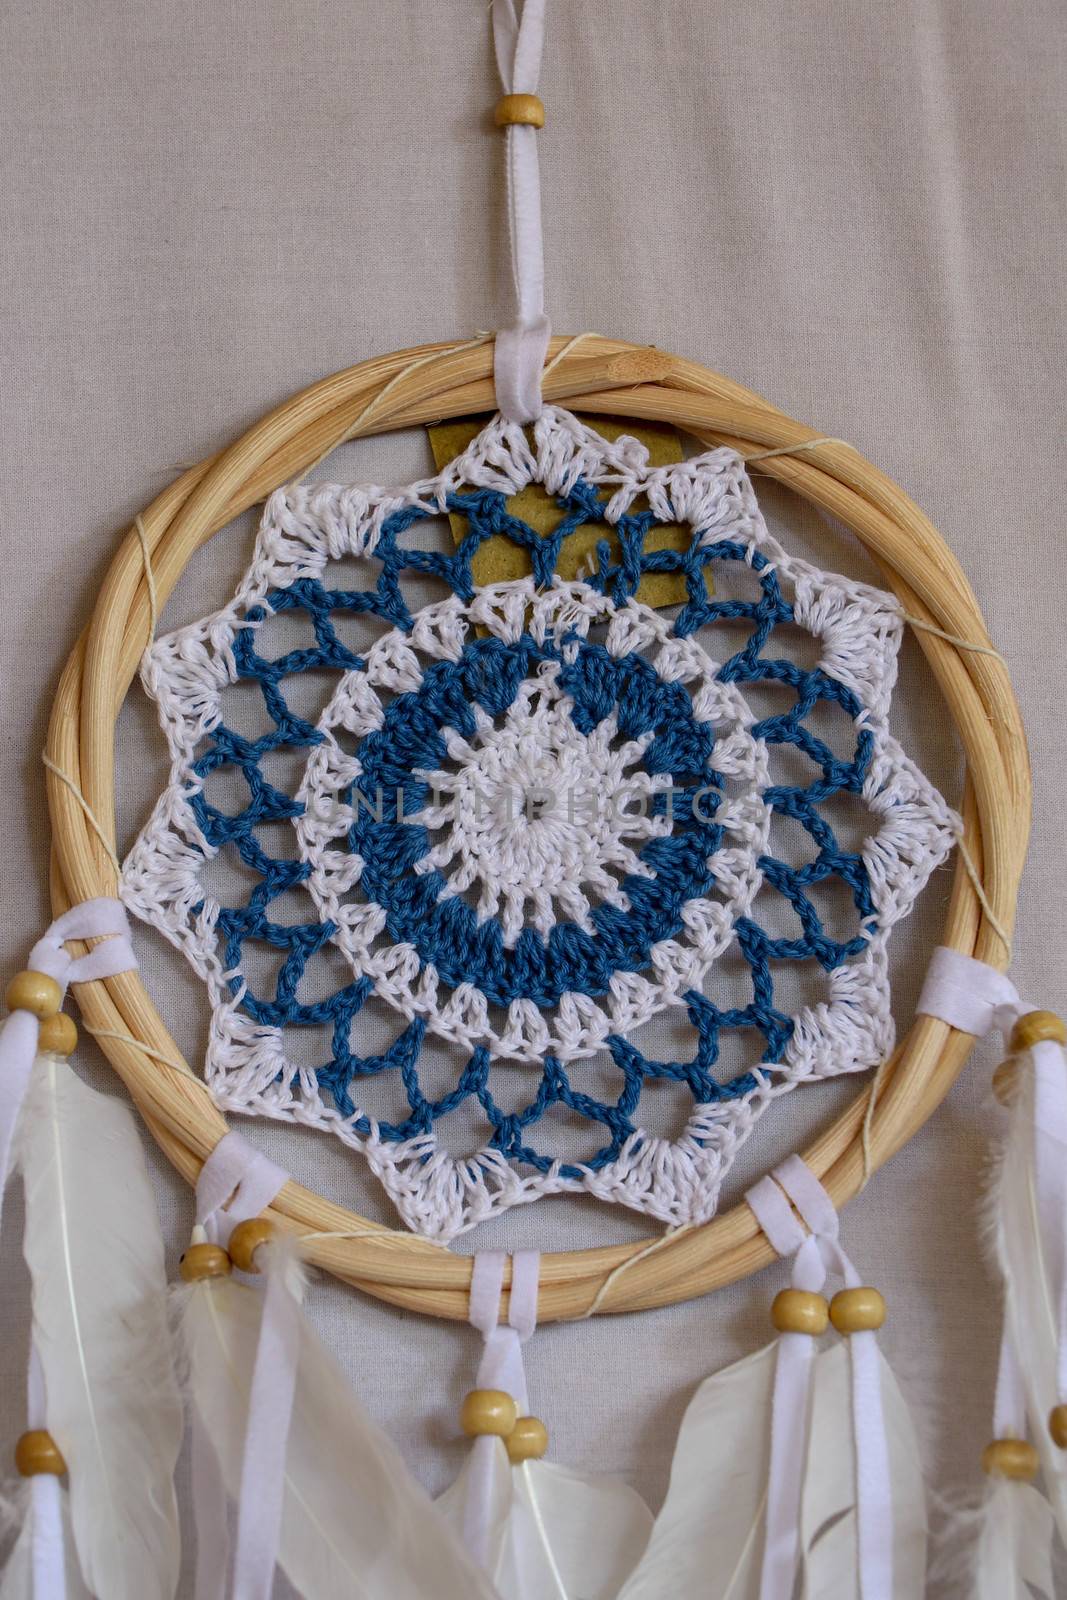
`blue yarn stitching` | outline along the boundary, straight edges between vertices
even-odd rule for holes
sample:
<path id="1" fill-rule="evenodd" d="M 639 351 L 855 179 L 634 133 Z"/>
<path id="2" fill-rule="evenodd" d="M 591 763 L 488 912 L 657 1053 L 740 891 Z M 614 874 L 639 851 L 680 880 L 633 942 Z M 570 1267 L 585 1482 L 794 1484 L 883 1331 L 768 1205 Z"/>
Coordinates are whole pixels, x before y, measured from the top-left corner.
<path id="1" fill-rule="evenodd" d="M 528 552 L 538 586 L 551 582 L 564 540 L 580 526 L 606 522 L 606 500 L 581 480 L 558 501 L 562 520 L 545 536 L 512 514 L 505 495 L 488 489 L 449 496 L 448 509 L 466 517 L 468 530 L 453 555 L 404 548 L 401 537 L 432 511 L 413 506 L 386 518 L 374 556 L 381 569 L 373 590 L 328 590 L 317 579 L 300 579 L 251 610 L 232 647 L 238 680 L 258 683 L 273 730 L 252 741 L 219 722 L 194 765 L 189 802 L 209 847 L 231 847 L 259 879 L 243 905 L 222 907 L 217 921 L 232 993 L 256 1023 L 278 1027 L 331 1027 L 332 1059 L 315 1071 L 318 1083 L 357 1131 L 397 1142 L 424 1135 L 471 1097 L 478 1102 L 492 1131 L 488 1145 L 506 1158 L 547 1172 L 556 1159 L 528 1143 L 528 1131 L 556 1105 L 604 1129 L 604 1143 L 590 1158 L 559 1168 L 566 1178 L 609 1166 L 639 1130 L 636 1117 L 644 1083 L 663 1079 L 686 1087 L 696 1105 L 730 1101 L 750 1092 L 759 1082 L 752 1067 L 722 1082 L 715 1075 L 723 1030 L 750 1031 L 762 1041 L 761 1063 L 780 1061 L 794 1024 L 774 1006 L 773 962 L 815 961 L 827 972 L 864 949 L 876 914 L 862 857 L 843 849 L 818 807 L 837 793 L 861 793 L 875 744 L 855 692 L 829 675 L 764 653 L 776 627 L 796 619 L 765 556 L 729 539 L 703 546 L 695 530 L 687 550 L 645 550 L 648 532 L 662 521 L 646 510 L 621 517 L 613 526 L 618 552 L 601 539 L 591 584 L 619 605 L 634 594 L 646 573 L 681 574 L 688 596 L 673 625 L 680 638 L 724 619 L 751 625 L 749 640 L 720 667 L 720 680 L 741 685 L 775 681 L 796 694 L 790 709 L 757 723 L 752 732 L 772 745 L 790 745 L 810 760 L 817 773 L 810 784 L 768 788 L 764 797 L 775 812 L 798 821 L 817 846 L 816 859 L 797 869 L 769 855 L 759 861 L 766 881 L 792 905 L 801 929 L 798 938 L 774 938 L 749 917 L 736 923 L 737 944 L 751 972 L 752 1002 L 723 1011 L 694 990 L 685 997 L 696 1046 L 689 1062 L 652 1061 L 626 1039 L 612 1035 L 606 1045 L 620 1076 L 618 1099 L 608 1104 L 576 1088 L 558 1058 L 546 1055 L 536 1091 L 526 1108 L 506 1114 L 492 1098 L 489 1051 L 471 1050 L 452 1091 L 435 1101 L 425 1098 L 417 1071 L 426 1025 L 416 1018 L 381 1055 L 361 1056 L 352 1050 L 353 1024 L 373 989 L 363 977 L 316 1003 L 301 1003 L 297 993 L 308 964 L 337 931 L 331 922 L 284 924 L 270 918 L 271 902 L 309 880 L 309 865 L 269 854 L 256 828 L 300 815 L 301 806 L 267 781 L 260 763 L 274 751 L 311 749 L 323 737 L 285 701 L 285 682 L 308 671 L 360 671 L 363 659 L 343 646 L 331 620 L 335 614 L 370 614 L 407 632 L 414 622 L 400 587 L 405 572 L 440 578 L 465 602 L 475 593 L 471 562 L 485 540 L 502 536 Z M 401 789 L 404 819 L 416 816 L 429 794 L 411 770 L 442 765 L 445 727 L 473 734 L 472 701 L 492 716 L 503 714 L 532 664 L 555 659 L 579 729 L 587 733 L 613 712 L 625 737 L 652 732 L 643 764 L 685 792 L 722 783 L 707 767 L 714 730 L 697 721 L 683 686 L 663 683 L 640 656 L 612 657 L 603 647 L 577 639 L 578 651 L 525 636 L 512 645 L 490 638 L 469 642 L 459 662 L 433 662 L 417 690 L 397 697 L 360 750 L 366 807 L 358 808 L 348 844 L 365 858 L 362 888 L 385 907 L 390 938 L 411 941 L 449 984 L 473 980 L 496 1005 L 524 995 L 548 1007 L 566 990 L 603 995 L 613 971 L 642 971 L 651 945 L 680 931 L 683 904 L 713 887 L 704 862 L 721 844 L 714 796 L 701 807 L 711 821 L 689 820 L 676 792 L 674 833 L 647 843 L 641 857 L 657 874 L 624 881 L 630 912 L 602 904 L 591 913 L 595 936 L 569 924 L 557 925 L 546 940 L 529 928 L 507 952 L 497 923 L 479 919 L 459 897 L 441 901 L 442 875 L 411 871 L 430 843 L 420 823 L 373 816 L 374 789 Z M 286 610 L 309 616 L 316 645 L 269 661 L 256 651 L 257 623 Z M 398 1074 L 411 1114 L 399 1122 L 376 1121 L 358 1112 L 352 1085 L 388 1073 Z M 857 915 L 857 933 L 841 942 L 828 935 L 806 890 L 835 878 L 847 886 Z M 836 705 L 859 728 L 852 757 L 843 761 L 804 724 L 818 704 Z M 716 563 L 747 563 L 760 578 L 758 600 L 716 600 L 703 575 Z M 255 996 L 240 972 L 249 940 L 282 955 L 272 997 Z M 209 803 L 200 785 L 224 768 L 238 772 L 249 790 L 249 802 L 232 815 Z"/>

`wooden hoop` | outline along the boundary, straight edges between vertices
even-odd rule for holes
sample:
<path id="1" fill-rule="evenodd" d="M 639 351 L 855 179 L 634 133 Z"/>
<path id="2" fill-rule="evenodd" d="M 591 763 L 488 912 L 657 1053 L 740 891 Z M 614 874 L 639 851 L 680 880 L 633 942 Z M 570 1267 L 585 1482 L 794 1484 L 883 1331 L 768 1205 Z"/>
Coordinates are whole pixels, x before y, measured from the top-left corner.
<path id="1" fill-rule="evenodd" d="M 64 668 L 47 739 L 47 790 L 53 829 L 52 898 L 56 914 L 85 899 L 116 893 L 116 871 L 84 808 L 114 848 L 114 744 L 116 719 L 151 631 L 152 603 L 144 556 L 149 551 L 156 599 L 162 607 L 193 553 L 225 525 L 344 440 L 494 409 L 491 343 L 429 346 L 382 356 L 322 380 L 272 411 L 230 447 L 187 471 L 151 504 L 124 540 L 104 581 L 91 621 Z M 909 615 L 951 637 L 920 629 L 916 636 L 952 714 L 966 756 L 965 843 L 981 892 L 958 860 L 942 943 L 1003 969 L 1009 956 L 996 927 L 1010 932 L 1030 826 L 1030 773 L 1019 709 L 1002 659 L 955 643 L 990 644 L 981 612 L 960 566 L 938 533 L 902 490 L 848 446 L 834 441 L 762 460 L 760 469 L 840 520 L 860 538 Z M 598 336 L 553 340 L 544 397 L 593 413 L 671 422 L 706 445 L 725 442 L 746 456 L 805 446 L 820 437 L 746 389 L 692 362 Z M 653 1242 L 547 1255 L 542 1262 L 539 1317 L 550 1320 L 660 1306 L 696 1296 L 755 1271 L 774 1258 L 748 1207 L 742 1202 L 708 1223 Z M 191 1074 L 137 974 L 79 986 L 79 1007 L 168 1157 L 190 1184 L 227 1126 L 202 1081 Z M 308 1259 L 346 1281 L 402 1308 L 458 1320 L 466 1318 L 471 1259 L 357 1216 L 290 1181 L 271 1210 L 279 1224 L 308 1236 Z M 919 1017 L 882 1072 L 803 1154 L 839 1207 L 865 1182 L 864 1124 L 871 1169 L 889 1160 L 935 1109 L 965 1064 L 973 1039 L 929 1017 Z"/>

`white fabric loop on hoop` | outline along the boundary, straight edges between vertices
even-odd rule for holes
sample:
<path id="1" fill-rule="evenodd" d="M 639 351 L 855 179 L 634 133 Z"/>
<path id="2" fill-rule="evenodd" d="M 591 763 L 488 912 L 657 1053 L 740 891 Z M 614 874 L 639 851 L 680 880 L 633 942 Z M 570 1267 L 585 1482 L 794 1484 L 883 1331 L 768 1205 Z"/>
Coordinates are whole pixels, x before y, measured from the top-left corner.
<path id="1" fill-rule="evenodd" d="M 229 1131 L 216 1145 L 202 1166 L 196 1185 L 196 1219 L 206 1230 L 211 1240 L 225 1247 L 234 1228 L 238 1223 L 256 1217 L 271 1204 L 290 1177 L 286 1171 L 256 1149 L 237 1131 Z"/>
<path id="2" fill-rule="evenodd" d="M 516 1253 L 512 1259 L 512 1279 L 507 1325 L 498 1322 L 506 1255 L 502 1252 L 480 1252 L 474 1258 L 468 1314 L 471 1325 L 481 1332 L 485 1341 L 476 1379 L 476 1388 L 504 1390 L 514 1398 L 520 1415 L 527 1414 L 529 1404 L 522 1349 L 536 1328 L 540 1254 L 531 1250 Z M 466 1499 L 463 1529 L 464 1544 L 473 1561 L 485 1571 L 489 1556 L 494 1459 L 503 1442 L 488 1434 L 475 1439 L 471 1448 L 469 1491 Z"/>
<path id="3" fill-rule="evenodd" d="M 516 324 L 497 333 L 494 355 L 494 378 L 498 410 L 509 420 L 521 424 L 535 421 L 542 411 L 542 373 L 551 330 L 544 312 L 544 257 L 537 128 L 527 125 L 511 125 L 505 133 L 509 246 L 517 312 Z M 495 54 L 505 94 L 537 93 L 544 35 L 545 0 L 519 0 L 521 19 L 514 0 L 495 0 L 492 12 Z"/>
<path id="4" fill-rule="evenodd" d="M 101 897 L 77 905 L 54 921 L 46 933 L 33 948 L 28 963 L 28 970 L 44 973 L 54 978 L 65 992 L 68 985 L 107 978 L 136 968 L 138 964 L 129 939 L 129 927 L 125 909 L 117 899 Z M 81 958 L 72 958 L 63 946 L 68 941 L 85 941 L 91 939 L 104 940 Z"/>
<path id="5" fill-rule="evenodd" d="M 1017 989 L 1008 976 L 995 968 L 948 947 L 937 947 L 932 954 L 917 1008 L 917 1012 L 938 1018 L 963 1031 L 982 1038 L 995 1029 L 1008 1036 L 1019 1016 L 1032 1009 L 1021 1002 Z"/>

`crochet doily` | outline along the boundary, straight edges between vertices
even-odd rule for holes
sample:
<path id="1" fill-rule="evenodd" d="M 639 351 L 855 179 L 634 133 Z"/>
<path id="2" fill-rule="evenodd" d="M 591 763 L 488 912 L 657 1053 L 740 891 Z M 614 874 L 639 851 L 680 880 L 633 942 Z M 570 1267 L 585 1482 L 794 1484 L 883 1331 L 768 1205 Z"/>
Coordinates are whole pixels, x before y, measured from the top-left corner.
<path id="1" fill-rule="evenodd" d="M 902 621 L 892 597 L 788 558 L 767 532 L 741 460 L 726 448 L 656 470 L 633 438 L 610 444 L 565 411 L 548 407 L 529 438 L 499 417 L 440 475 L 401 491 L 321 485 L 277 491 L 265 509 L 253 564 L 233 602 L 213 617 L 160 639 L 146 655 L 142 680 L 159 705 L 172 756 L 171 781 L 124 869 L 125 902 L 186 952 L 210 990 L 213 1013 L 205 1075 L 221 1107 L 329 1128 L 366 1155 L 408 1226 L 447 1239 L 496 1211 L 553 1191 L 586 1190 L 678 1225 L 708 1218 L 733 1155 L 771 1100 L 802 1082 L 874 1067 L 893 1046 L 885 942 L 955 838 L 955 818 L 887 731 Z M 523 551 L 529 577 L 478 588 L 471 562 L 490 538 Z M 556 570 L 566 538 L 601 524 L 593 574 L 567 583 Z M 510 510 L 509 498 L 535 482 L 558 502 L 554 531 L 540 534 Z M 669 1135 L 647 1125 L 646 1104 L 666 1085 L 685 1103 L 684 1128 Z M 646 574 L 676 574 L 687 600 L 657 611 L 635 597 Z M 459 547 L 430 549 L 418 540 L 444 511 L 465 518 Z M 309 642 L 272 654 L 271 625 L 299 616 Z M 228 700 L 241 687 L 257 695 L 258 723 L 238 729 Z M 212 868 L 224 856 L 238 868 L 224 893 L 212 887 Z M 649 1056 L 649 1036 L 683 1041 L 666 1061 Z M 684 549 L 655 536 L 668 524 L 692 530 Z M 313 714 L 294 690 L 325 681 Z M 348 586 L 351 558 L 360 558 L 366 588 Z M 430 581 L 446 598 L 416 604 Z"/>

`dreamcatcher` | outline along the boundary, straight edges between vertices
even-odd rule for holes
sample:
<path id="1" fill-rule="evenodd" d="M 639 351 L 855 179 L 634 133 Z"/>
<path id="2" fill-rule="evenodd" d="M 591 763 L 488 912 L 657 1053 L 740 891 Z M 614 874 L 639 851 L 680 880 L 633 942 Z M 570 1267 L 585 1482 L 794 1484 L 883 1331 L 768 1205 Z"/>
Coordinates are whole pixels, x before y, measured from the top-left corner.
<path id="1" fill-rule="evenodd" d="M 842 1250 L 836 1208 L 918 1128 L 962 1067 L 974 1036 L 999 1027 L 1012 1049 L 998 1088 L 1013 1109 L 995 1201 L 995 1241 L 1009 1290 L 987 1495 L 976 1529 L 974 1593 L 1049 1592 L 1053 1518 L 1067 1527 L 1067 1070 L 1062 1022 L 1025 1007 L 1002 972 L 1029 816 L 1025 746 L 1007 674 L 952 554 L 909 500 L 858 455 L 693 363 L 591 335 L 552 340 L 544 313 L 537 156 L 542 6 L 497 0 L 494 13 L 518 319 L 505 333 L 379 358 L 324 381 L 276 410 L 229 450 L 186 473 L 136 520 L 58 690 L 47 752 L 57 920 L 7 994 L 0 1153 L 22 1168 L 35 1310 L 28 1429 L 17 1448 L 27 1503 L 1 1595 L 170 1596 L 180 1550 L 171 1478 L 183 1432 L 157 1226 L 131 1119 L 64 1066 L 77 1032 L 60 1008 L 68 984 L 159 1143 L 196 1189 L 197 1217 L 176 1301 L 194 1475 L 198 1596 L 268 1596 L 277 1563 L 303 1596 L 712 1596 L 921 1595 L 928 1522 L 914 1429 L 876 1339 L 886 1308 Z M 792 1283 L 773 1303 L 774 1344 L 702 1384 L 685 1415 L 666 1502 L 656 1521 L 629 1488 L 552 1462 L 521 1352 L 539 1320 L 640 1309 L 703 1293 L 778 1256 L 792 1261 Z M 472 1322 L 485 1346 L 461 1422 L 474 1441 L 461 1478 L 432 1507 L 302 1318 L 305 1261 L 399 1305 Z M 666 1224 L 648 1243 L 541 1258 L 440 1248 L 495 1214 L 561 1192 L 585 1192 Z M 393 1233 L 305 1191 L 222 1120 L 223 1111 L 326 1129 L 368 1161 L 410 1234 Z M 904 622 L 910 622 L 953 712 L 969 765 L 961 822 L 889 733 L 889 709 Z M 739 1148 L 784 1093 L 848 1072 L 874 1074 L 833 1126 L 718 1215 L 721 1185 Z M 114 857 L 112 728 L 137 662 L 170 744 L 171 778 L 126 863 Z M 822 572 L 789 556 L 766 529 L 745 464 L 750 461 L 853 529 L 879 563 L 891 593 Z M 425 479 L 400 489 L 303 481 L 338 443 L 391 428 L 487 413 Z M 124 906 L 182 949 L 209 991 L 212 1023 L 203 1080 L 186 1066 L 136 975 Z M 205 620 L 157 639 L 157 614 L 192 552 L 242 510 L 266 501 L 253 561 L 233 601 Z M 886 961 L 889 935 L 958 841 L 955 892 L 913 1029 L 895 1048 Z M 701 453 L 664 462 L 624 419 L 666 420 L 697 440 Z M 666 1085 L 686 1108 L 678 1135 L 657 1133 L 646 1102 Z"/>

